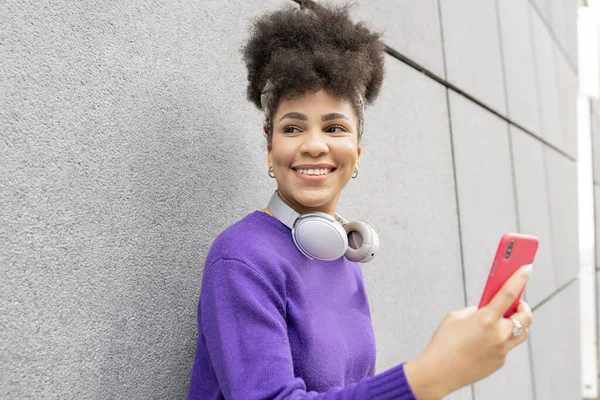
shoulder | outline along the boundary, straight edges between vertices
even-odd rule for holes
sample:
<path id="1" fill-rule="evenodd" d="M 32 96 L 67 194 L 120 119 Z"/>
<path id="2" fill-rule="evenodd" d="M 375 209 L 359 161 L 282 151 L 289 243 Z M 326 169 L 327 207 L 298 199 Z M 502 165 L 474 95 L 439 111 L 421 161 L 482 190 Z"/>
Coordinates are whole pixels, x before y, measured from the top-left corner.
<path id="1" fill-rule="evenodd" d="M 266 296 L 277 303 L 279 308 L 283 310 L 286 277 L 285 268 L 281 268 L 281 264 L 277 255 L 281 250 L 278 242 L 286 239 L 291 240 L 287 227 L 271 216 L 265 213 L 258 211 L 250 214 L 221 232 L 214 241 L 208 253 L 204 267 L 202 283 L 202 291 L 206 296 L 212 292 L 218 292 L 222 294 L 225 289 L 246 293 L 246 296 Z"/>
<path id="2" fill-rule="evenodd" d="M 272 216 L 260 211 L 255 211 L 227 228 L 216 237 L 208 253 L 205 264 L 205 270 L 219 260 L 236 260 L 259 272 L 270 269 L 279 262 L 281 253 L 285 254 L 288 246 L 293 244 L 288 228 Z"/>
<path id="3" fill-rule="evenodd" d="M 218 235 L 214 241 L 209 251 L 208 258 L 239 258 L 243 261 L 250 255 L 259 251 L 263 252 L 268 250 L 273 247 L 272 243 L 285 235 L 284 225 L 274 218 L 267 214 L 259 211 L 255 211 L 227 228 Z"/>

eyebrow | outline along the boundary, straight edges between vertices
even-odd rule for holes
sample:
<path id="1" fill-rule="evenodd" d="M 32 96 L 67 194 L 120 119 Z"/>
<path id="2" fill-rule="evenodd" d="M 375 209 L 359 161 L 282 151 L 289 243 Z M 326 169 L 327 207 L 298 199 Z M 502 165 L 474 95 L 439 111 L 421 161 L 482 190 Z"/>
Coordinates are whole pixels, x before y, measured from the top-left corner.
<path id="1" fill-rule="evenodd" d="M 305 115 L 301 113 L 296 112 L 292 112 L 284 115 L 280 120 L 280 121 L 286 118 L 302 120 L 308 120 L 308 117 Z"/>
<path id="2" fill-rule="evenodd" d="M 321 118 L 322 121 L 327 121 L 337 119 L 345 119 L 349 121 L 351 120 L 345 115 L 340 113 L 328 113 L 330 114 L 323 115 Z"/>
<path id="3" fill-rule="evenodd" d="M 344 119 L 350 121 L 350 120 L 346 115 L 339 113 L 330 113 L 322 116 L 321 119 L 323 121 L 327 121 L 337 119 Z M 308 120 L 308 117 L 304 114 L 296 112 L 291 112 L 291 113 L 284 114 L 280 120 L 280 121 L 287 118 L 293 119 L 304 120 L 302 121 Z"/>

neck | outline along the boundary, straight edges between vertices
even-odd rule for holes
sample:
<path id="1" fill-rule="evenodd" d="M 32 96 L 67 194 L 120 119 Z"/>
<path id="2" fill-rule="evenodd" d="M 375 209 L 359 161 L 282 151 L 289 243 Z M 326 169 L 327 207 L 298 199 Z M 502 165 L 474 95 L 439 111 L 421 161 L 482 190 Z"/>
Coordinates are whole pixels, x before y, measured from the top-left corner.
<path id="1" fill-rule="evenodd" d="M 336 207 L 339 199 L 340 193 L 334 198 L 330 201 L 320 206 L 314 207 L 307 207 L 290 198 L 288 198 L 285 194 L 278 190 L 278 194 L 281 200 L 299 214 L 303 214 L 311 212 L 323 212 L 335 217 L 335 213 Z"/>

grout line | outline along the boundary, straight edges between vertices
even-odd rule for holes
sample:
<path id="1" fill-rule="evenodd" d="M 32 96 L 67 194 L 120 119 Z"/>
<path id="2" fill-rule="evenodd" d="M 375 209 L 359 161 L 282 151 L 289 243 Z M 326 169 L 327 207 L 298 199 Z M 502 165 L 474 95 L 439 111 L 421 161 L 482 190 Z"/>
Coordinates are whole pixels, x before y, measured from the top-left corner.
<path id="1" fill-rule="evenodd" d="M 449 91 L 446 89 L 446 96 L 448 115 L 448 125 L 449 129 L 452 163 L 454 183 L 454 187 L 457 215 L 457 220 L 459 243 L 463 285 L 463 293 L 464 305 L 467 306 L 468 302 L 467 294 L 466 275 L 464 260 L 464 255 L 462 239 L 462 231 L 460 215 L 460 211 L 458 191 L 458 186 L 455 155 L 453 134 L 451 112 L 449 96 Z"/>
<path id="2" fill-rule="evenodd" d="M 442 13 L 441 4 L 441 0 L 438 0 L 438 16 L 440 27 L 441 44 L 442 52 L 443 68 L 444 76 L 447 80 L 448 73 L 447 72 L 446 58 L 445 49 L 445 43 L 443 27 Z"/>
<path id="3" fill-rule="evenodd" d="M 547 149 L 542 149 L 542 157 L 544 176 L 544 180 L 548 210 L 548 221 L 550 234 L 549 237 L 549 245 L 552 258 L 552 268 L 553 284 L 556 285 L 558 277 L 557 278 L 556 263 L 556 253 L 554 243 L 554 225 L 552 215 L 553 217 L 553 206 L 551 201 L 550 176 L 550 172 L 548 166 Z"/>
<path id="4" fill-rule="evenodd" d="M 463 287 L 463 299 L 465 307 L 468 305 L 466 277 L 466 272 L 464 258 L 462 227 L 461 225 L 458 186 L 456 166 L 454 144 L 450 103 L 449 96 L 449 91 L 447 88 L 445 91 L 446 96 L 448 121 L 448 127 L 450 139 L 452 165 L 454 184 L 454 190 L 455 196 L 458 233 L 460 255 Z M 472 399 L 475 400 L 474 384 L 470 384 L 470 390 Z"/>
<path id="5" fill-rule="evenodd" d="M 545 298 L 534 307 L 532 307 L 532 312 L 534 312 L 539 309 L 539 308 L 545 304 L 554 297 L 579 279 L 580 278 L 576 277 L 571 279 L 561 286 L 555 291 L 551 294 Z"/>
<path id="6" fill-rule="evenodd" d="M 494 3 L 495 7 L 497 28 L 498 40 L 501 62 L 501 67 L 502 85 L 504 93 L 504 100 L 506 113 L 509 119 L 510 118 L 508 96 L 507 82 L 506 71 L 502 36 L 501 28 L 500 13 L 498 2 L 498 0 L 495 0 Z M 512 158 L 512 151 L 511 156 Z"/>
<path id="7" fill-rule="evenodd" d="M 537 49 L 536 44 L 534 38 L 534 33 L 532 17 L 532 12 L 529 3 L 526 3 L 527 23 L 527 28 L 529 36 L 529 43 L 533 54 L 532 61 L 534 73 L 535 96 L 537 107 L 537 111 L 538 115 L 537 122 L 539 123 L 540 135 L 541 136 L 545 130 L 545 126 L 543 113 L 541 101 L 541 96 L 540 91 L 541 83 L 538 77 L 538 66 L 539 61 L 537 57 Z"/>
<path id="8" fill-rule="evenodd" d="M 461 224 L 457 176 L 454 145 L 451 112 L 448 87 L 445 91 L 446 96 L 448 116 L 448 124 L 450 140 L 454 184 L 454 188 L 457 216 L 457 221 L 459 245 L 463 287 L 463 295 L 464 305 L 467 306 L 468 304 L 467 292 L 466 275 L 462 237 L 463 237 Z M 470 387 L 471 399 L 475 400 L 475 385 L 471 383 Z"/>
<path id="9" fill-rule="evenodd" d="M 465 307 L 468 304 L 466 280 L 466 274 L 464 262 L 464 258 L 462 238 L 462 234 L 458 193 L 458 188 L 453 139 L 451 118 L 450 111 L 449 93 L 447 87 L 445 91 L 446 96 L 448 116 L 448 125 L 450 137 L 451 152 L 452 160 L 455 198 L 457 213 L 457 222 L 461 265 L 463 289 L 463 298 Z M 447 71 L 444 34 L 443 30 L 442 13 L 440 0 L 438 0 L 438 15 L 440 27 L 440 32 L 442 52 L 443 70 L 444 76 L 447 77 Z M 476 400 L 475 391 L 475 384 L 469 385 L 472 400 Z M 419 69 L 419 65 L 414 62 L 413 68 Z M 405 62 L 410 61 L 407 57 Z M 386 44 L 386 52 L 388 48 Z"/>
<path id="10" fill-rule="evenodd" d="M 528 355 L 531 380 L 532 384 L 532 388 L 533 400 L 537 400 L 537 395 L 535 373 L 534 365 L 533 360 L 533 350 L 531 340 L 527 340 Z"/>

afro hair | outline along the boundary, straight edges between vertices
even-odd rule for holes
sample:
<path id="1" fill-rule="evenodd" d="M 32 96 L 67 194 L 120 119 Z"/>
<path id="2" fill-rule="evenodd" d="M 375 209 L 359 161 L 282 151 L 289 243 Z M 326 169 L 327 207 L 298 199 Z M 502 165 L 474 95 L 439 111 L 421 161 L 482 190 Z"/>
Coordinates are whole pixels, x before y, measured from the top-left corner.
<path id="1" fill-rule="evenodd" d="M 248 76 L 247 98 L 261 110 L 261 92 L 268 80 L 273 83 L 273 91 L 269 108 L 271 113 L 275 112 L 280 98 L 324 89 L 334 96 L 349 100 L 357 107 L 359 92 L 367 104 L 373 103 L 379 93 L 384 74 L 384 45 L 380 39 L 380 34 L 370 30 L 362 23 L 354 23 L 350 18 L 350 6 L 328 6 L 318 5 L 311 1 L 303 1 L 301 7 L 289 7 L 273 12 L 267 13 L 254 22 L 249 39 L 243 48 L 243 57 L 247 68 Z M 273 115 L 267 115 L 267 120 L 271 119 Z"/>

